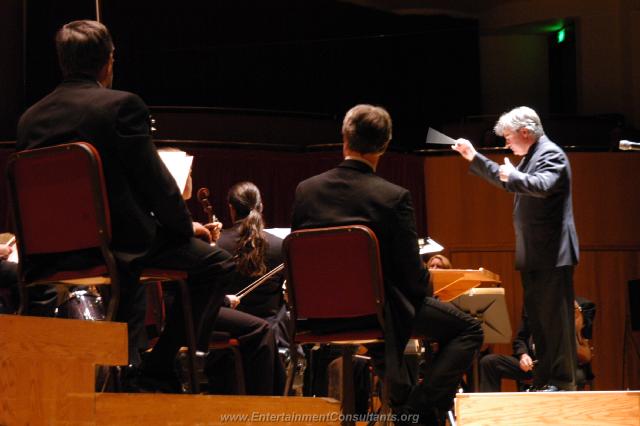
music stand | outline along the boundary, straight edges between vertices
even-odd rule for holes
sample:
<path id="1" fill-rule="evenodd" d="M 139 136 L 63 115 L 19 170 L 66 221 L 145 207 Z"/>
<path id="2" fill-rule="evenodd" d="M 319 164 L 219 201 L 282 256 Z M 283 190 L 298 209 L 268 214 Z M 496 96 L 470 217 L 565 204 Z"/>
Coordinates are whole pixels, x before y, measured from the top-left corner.
<path id="1" fill-rule="evenodd" d="M 473 288 L 467 292 L 452 300 L 451 303 L 459 309 L 468 314 L 481 321 L 484 334 L 484 344 L 503 343 L 510 343 L 512 335 L 512 330 L 506 304 L 504 288 Z M 473 362 L 473 381 L 474 391 L 478 391 L 479 387 L 478 378 L 478 357 L 476 356 Z"/>
<path id="2" fill-rule="evenodd" d="M 442 301 L 447 302 L 451 301 L 475 287 L 496 285 L 500 283 L 500 276 L 483 268 L 477 270 L 469 269 L 433 269 L 429 271 L 431 278 L 435 295 Z"/>

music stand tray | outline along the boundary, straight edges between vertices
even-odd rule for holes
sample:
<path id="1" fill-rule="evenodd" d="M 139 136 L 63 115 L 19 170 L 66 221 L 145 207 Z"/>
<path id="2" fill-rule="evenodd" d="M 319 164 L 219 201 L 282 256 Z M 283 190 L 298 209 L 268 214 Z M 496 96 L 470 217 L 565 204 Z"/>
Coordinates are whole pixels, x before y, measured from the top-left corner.
<path id="1" fill-rule="evenodd" d="M 481 321 L 484 334 L 484 344 L 505 343 L 510 343 L 512 335 L 512 330 L 506 304 L 504 288 L 474 288 L 450 302 L 459 309 L 465 312 Z"/>
<path id="2" fill-rule="evenodd" d="M 433 269 L 429 271 L 432 279 L 434 290 L 434 294 L 442 301 L 448 302 L 463 294 L 473 288 L 482 285 L 496 285 L 500 283 L 500 279 L 499 275 L 483 268 L 477 270 L 467 269 Z"/>

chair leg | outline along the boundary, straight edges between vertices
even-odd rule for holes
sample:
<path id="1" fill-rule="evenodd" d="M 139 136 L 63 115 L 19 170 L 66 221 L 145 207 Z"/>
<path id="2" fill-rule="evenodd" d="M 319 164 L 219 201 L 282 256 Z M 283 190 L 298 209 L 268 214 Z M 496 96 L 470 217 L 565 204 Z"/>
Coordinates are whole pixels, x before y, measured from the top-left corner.
<path id="1" fill-rule="evenodd" d="M 342 413 L 351 415 L 355 414 L 355 394 L 354 377 L 353 358 L 355 351 L 354 347 L 348 345 L 343 348 L 342 355 L 342 399 L 341 403 Z M 341 422 L 343 426 L 350 426 L 356 424 L 352 421 L 345 420 Z"/>
<path id="2" fill-rule="evenodd" d="M 236 394 L 241 395 L 246 395 L 245 377 L 244 372 L 244 368 L 242 359 L 242 355 L 239 349 L 233 345 L 229 348 L 233 355 L 234 359 L 234 365 L 236 381 Z"/>
<path id="3" fill-rule="evenodd" d="M 290 392 L 292 388 L 295 377 L 296 371 L 296 367 L 298 360 L 299 355 L 295 344 L 291 341 L 290 358 L 289 365 L 286 370 L 286 379 L 284 391 L 284 396 L 289 396 Z"/>
<path id="4" fill-rule="evenodd" d="M 196 353 L 197 349 L 191 300 L 189 290 L 186 281 L 180 281 L 179 284 L 181 292 L 183 308 L 185 329 L 188 347 L 188 363 L 191 379 L 191 393 L 198 394 L 200 391 L 199 382 L 196 367 Z"/>
<path id="5" fill-rule="evenodd" d="M 25 284 L 21 281 L 19 281 L 19 304 L 17 312 L 18 315 L 25 315 L 29 301 L 28 303 L 28 291 L 26 288 Z"/>

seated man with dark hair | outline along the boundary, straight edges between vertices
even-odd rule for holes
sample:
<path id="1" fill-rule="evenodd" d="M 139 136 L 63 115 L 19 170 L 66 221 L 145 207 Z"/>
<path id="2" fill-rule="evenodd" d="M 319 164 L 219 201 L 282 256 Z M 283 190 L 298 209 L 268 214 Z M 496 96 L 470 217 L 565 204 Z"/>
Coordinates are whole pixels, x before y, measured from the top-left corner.
<path id="1" fill-rule="evenodd" d="M 513 356 L 497 354 L 488 354 L 480 359 L 480 392 L 501 392 L 501 379 L 505 378 L 519 381 L 528 381 L 532 379 L 536 361 L 535 347 L 530 330 L 526 313 L 523 307 L 521 322 L 516 335 L 512 343 L 513 351 Z M 588 342 L 591 337 L 593 320 L 595 315 L 595 305 L 588 300 L 578 297 L 575 303 L 575 310 L 576 328 L 578 335 L 578 368 L 576 372 L 576 382 L 579 386 L 594 377 L 591 368 L 591 349 Z M 559 389 L 549 386 L 541 390 L 545 392 L 555 391 Z M 527 391 L 539 391 L 534 388 L 528 388 Z"/>
<path id="2" fill-rule="evenodd" d="M 376 175 L 375 170 L 391 139 L 391 118 L 384 108 L 368 105 L 357 105 L 347 112 L 342 126 L 344 161 L 335 168 L 301 182 L 296 191 L 292 221 L 292 230 L 356 224 L 364 225 L 372 229 L 378 240 L 385 287 L 385 333 L 384 366 L 391 402 L 398 413 L 420 415 L 420 423 L 441 424 L 443 415 L 450 407 L 462 374 L 468 369 L 483 340 L 483 332 L 479 322 L 455 308 L 434 298 L 429 276 L 420 257 L 413 208 L 409 191 Z M 423 383 L 413 387 L 403 359 L 403 351 L 412 332 L 439 340 L 441 351 L 427 369 Z"/>
<path id="3" fill-rule="evenodd" d="M 193 305 L 193 317 L 201 349 L 206 348 L 214 321 L 224 297 L 224 284 L 231 266 L 225 262 L 231 257 L 228 253 L 195 237 L 193 222 L 175 181 L 160 158 L 151 138 L 149 110 L 141 98 L 132 93 L 111 89 L 114 63 L 114 45 L 108 29 L 100 22 L 84 20 L 67 23 L 56 33 L 56 47 L 63 80 L 55 90 L 28 109 L 18 123 L 16 146 L 18 150 L 41 148 L 79 141 L 89 142 L 98 150 L 102 161 L 112 224 L 112 245 L 121 279 L 121 299 L 115 319 L 128 322 L 130 362 L 136 362 L 144 329 L 145 299 L 144 288 L 137 282 L 143 268 L 155 267 L 185 271 Z M 186 343 L 181 302 L 176 304 L 153 350 L 145 360 L 142 374 L 179 389 L 174 367 L 177 350 Z M 90 262 L 83 252 L 73 258 L 48 257 L 40 259 L 38 267 L 56 270 L 60 262 L 73 262 L 75 267 Z"/>

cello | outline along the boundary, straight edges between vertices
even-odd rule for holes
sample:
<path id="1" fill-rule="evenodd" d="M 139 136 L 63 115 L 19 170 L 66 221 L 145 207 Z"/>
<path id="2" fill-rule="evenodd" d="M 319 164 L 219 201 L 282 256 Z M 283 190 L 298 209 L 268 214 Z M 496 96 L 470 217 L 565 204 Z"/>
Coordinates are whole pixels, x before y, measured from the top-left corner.
<path id="1" fill-rule="evenodd" d="M 207 218 L 208 224 L 219 221 L 213 212 L 213 208 L 208 198 L 210 196 L 210 192 L 208 188 L 204 187 L 197 190 L 197 200 L 201 205 L 204 212 Z"/>
<path id="2" fill-rule="evenodd" d="M 589 340 L 583 336 L 582 331 L 584 327 L 584 319 L 582 309 L 576 300 L 574 300 L 574 315 L 575 323 L 576 345 L 578 365 L 585 365 L 590 363 L 593 355 Z"/>

